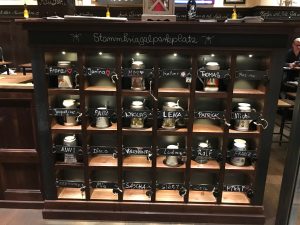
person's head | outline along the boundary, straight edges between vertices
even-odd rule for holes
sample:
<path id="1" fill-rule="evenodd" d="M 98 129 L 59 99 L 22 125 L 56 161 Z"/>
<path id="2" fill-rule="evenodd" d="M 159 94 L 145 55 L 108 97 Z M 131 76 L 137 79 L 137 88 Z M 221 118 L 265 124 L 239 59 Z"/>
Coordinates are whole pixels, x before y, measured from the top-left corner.
<path id="1" fill-rule="evenodd" d="M 296 38 L 296 40 L 295 38 L 292 45 L 293 49 L 293 50 L 295 53 L 299 53 L 300 51 L 300 38 Z"/>

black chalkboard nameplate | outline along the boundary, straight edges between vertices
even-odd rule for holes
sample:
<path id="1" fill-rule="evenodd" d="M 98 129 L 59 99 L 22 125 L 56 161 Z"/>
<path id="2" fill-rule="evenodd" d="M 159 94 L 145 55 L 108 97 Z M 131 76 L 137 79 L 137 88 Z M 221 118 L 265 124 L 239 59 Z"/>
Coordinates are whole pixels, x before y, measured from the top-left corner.
<path id="1" fill-rule="evenodd" d="M 222 79 L 226 79 L 230 78 L 229 72 L 231 71 L 227 70 L 214 70 L 216 71 L 210 70 L 206 70 L 202 68 L 200 68 L 199 70 L 198 68 L 197 74 L 198 78 L 211 78 Z"/>
<path id="2" fill-rule="evenodd" d="M 125 156 L 128 155 L 149 155 L 147 154 L 151 153 L 151 147 L 123 147 L 122 151 Z"/>
<path id="3" fill-rule="evenodd" d="M 58 108 L 52 108 L 54 109 L 50 109 L 50 114 L 54 116 L 66 116 L 64 115 L 73 116 L 79 116 L 80 114 L 80 110 L 78 109 L 74 109 Z"/>
<path id="4" fill-rule="evenodd" d="M 187 111 L 181 111 L 183 110 L 179 111 L 179 110 L 177 111 L 159 111 L 158 114 L 158 118 L 175 118 L 173 119 L 184 118 L 188 116 L 188 115 Z"/>
<path id="5" fill-rule="evenodd" d="M 204 148 L 200 149 L 196 148 L 192 148 L 192 152 L 194 157 L 201 156 L 211 158 L 209 159 L 217 158 L 219 153 L 221 152 L 220 150 L 211 148 Z"/>
<path id="6" fill-rule="evenodd" d="M 88 67 L 84 69 L 84 75 L 89 76 L 102 76 L 111 77 L 114 73 L 115 75 L 115 68 L 110 68 L 94 67 Z"/>
<path id="7" fill-rule="evenodd" d="M 110 117 L 115 114 L 114 110 L 110 109 L 102 109 L 94 108 L 90 108 L 88 109 L 88 113 L 91 117 L 95 118 L 100 117 Z"/>
<path id="8" fill-rule="evenodd" d="M 89 146 L 88 149 L 88 153 L 91 154 L 115 154 L 117 153 L 117 149 L 116 147 L 104 146 Z"/>
<path id="9" fill-rule="evenodd" d="M 232 150 L 227 151 L 227 157 L 239 157 L 252 158 L 256 158 L 256 152 L 252 150 L 242 151 L 236 151 L 232 149 Z"/>
<path id="10" fill-rule="evenodd" d="M 92 181 L 90 184 L 91 187 L 94 188 L 110 189 L 113 189 L 118 187 L 118 184 L 116 183 L 105 181 Z"/>
<path id="11" fill-rule="evenodd" d="M 140 182 L 124 182 L 123 184 L 123 188 L 126 189 L 132 189 L 147 190 L 152 189 L 151 184 L 152 183 Z"/>
<path id="12" fill-rule="evenodd" d="M 190 189 L 194 191 L 208 191 L 210 192 L 214 191 L 215 187 L 214 185 L 210 184 L 190 184 Z"/>
<path id="13" fill-rule="evenodd" d="M 225 112 L 223 111 L 195 111 L 194 115 L 195 119 L 205 119 L 218 120 L 222 120 L 224 118 Z"/>
<path id="14" fill-rule="evenodd" d="M 184 184 L 180 183 L 164 183 L 162 184 L 156 184 L 157 189 L 164 190 L 179 190 L 183 188 L 184 188 Z"/>
<path id="15" fill-rule="evenodd" d="M 159 70 L 159 76 L 160 78 L 165 77 L 183 77 L 181 78 L 191 77 L 192 75 L 192 71 L 189 69 L 184 70 L 176 69 L 161 69 L 163 70 Z"/>
<path id="16" fill-rule="evenodd" d="M 156 150 L 158 151 L 156 152 L 160 155 L 169 156 L 181 156 L 185 154 L 186 149 L 182 148 L 176 149 L 160 148 Z"/>
<path id="17" fill-rule="evenodd" d="M 153 74 L 153 69 L 134 69 L 126 68 L 122 70 L 122 76 L 127 77 L 139 76 L 148 77 L 153 77 L 154 73 Z"/>
<path id="18" fill-rule="evenodd" d="M 56 182 L 56 186 L 59 187 L 63 187 L 76 188 L 80 188 L 84 187 L 84 183 L 82 182 L 77 181 L 65 180 L 57 180 Z"/>
<path id="19" fill-rule="evenodd" d="M 40 12 L 40 16 L 42 17 L 53 16 L 55 15 L 63 17 L 65 15 L 74 15 L 75 13 L 75 0 L 38 0 L 38 7 Z"/>
<path id="20" fill-rule="evenodd" d="M 247 185 L 227 185 L 229 184 L 223 186 L 223 191 L 230 192 L 247 192 L 249 188 L 249 186 Z"/>
<path id="21" fill-rule="evenodd" d="M 231 119 L 238 120 L 257 120 L 259 118 L 259 114 L 255 112 L 232 112 L 231 115 Z"/>
<path id="22" fill-rule="evenodd" d="M 52 76 L 67 75 L 71 76 L 69 75 L 77 74 L 77 71 L 73 68 L 69 67 L 71 68 L 65 68 L 52 66 L 48 68 L 49 72 L 49 75 Z"/>
<path id="23" fill-rule="evenodd" d="M 122 115 L 123 118 L 144 118 L 144 119 L 149 117 L 152 116 L 152 111 L 148 110 L 123 110 Z"/>
<path id="24" fill-rule="evenodd" d="M 268 79 L 268 76 L 266 71 L 250 70 L 240 70 L 236 72 L 236 78 L 240 79 L 251 80 L 261 80 Z"/>
<path id="25" fill-rule="evenodd" d="M 299 10 L 294 10 L 288 9 L 291 7 L 286 7 L 286 11 L 285 9 L 277 10 L 271 10 L 273 9 L 267 10 L 269 9 L 259 10 L 254 13 L 254 15 L 260 16 L 266 20 L 273 21 L 285 20 L 291 21 L 295 21 L 300 20 L 300 14 Z"/>
<path id="26" fill-rule="evenodd" d="M 80 146 L 70 146 L 58 145 L 54 145 L 53 148 L 53 153 L 68 154 L 66 153 L 75 154 L 82 154 L 82 147 Z"/>
<path id="27" fill-rule="evenodd" d="M 29 33 L 29 39 L 30 43 L 35 44 L 59 45 L 63 44 L 79 46 L 91 45 L 100 47 L 103 46 L 107 47 L 111 46 L 115 47 L 130 46 L 138 47 L 140 46 L 144 47 L 148 46 L 155 47 L 188 47 L 193 48 L 209 46 L 212 47 L 262 47 L 266 48 L 270 47 L 275 48 L 286 48 L 286 35 L 279 35 L 267 34 L 263 35 L 259 34 L 241 34 L 237 35 L 232 33 L 224 33 L 220 34 L 214 33 L 168 33 L 160 32 L 162 33 L 144 32 L 100 32 L 77 31 L 72 32 L 64 31 L 59 32 L 59 37 L 57 36 L 57 32 L 47 31 L 41 32 L 33 31 Z M 174 72 L 179 76 L 186 76 L 190 70 L 179 70 L 179 73 L 175 70 L 167 70 L 163 73 L 161 72 L 162 76 L 173 76 Z M 273 42 L 269 42 L 271 38 Z M 258 40 L 254 42 L 253 40 Z"/>

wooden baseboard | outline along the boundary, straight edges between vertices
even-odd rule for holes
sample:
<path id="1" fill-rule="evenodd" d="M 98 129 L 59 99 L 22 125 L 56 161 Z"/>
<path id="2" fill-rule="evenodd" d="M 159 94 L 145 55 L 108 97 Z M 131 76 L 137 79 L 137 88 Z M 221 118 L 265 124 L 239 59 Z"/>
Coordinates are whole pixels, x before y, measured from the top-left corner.
<path id="1" fill-rule="evenodd" d="M 86 202 L 75 201 L 73 204 L 72 201 L 45 201 L 45 207 L 43 211 L 43 218 L 48 219 L 72 219 L 79 220 L 83 219 L 88 220 L 100 220 L 123 221 L 141 221 L 166 222 L 203 223 L 236 224 L 254 224 L 261 225 L 265 223 L 265 218 L 262 206 L 252 206 L 234 205 L 230 206 L 224 205 L 182 204 L 170 204 L 166 207 L 165 203 L 155 203 L 117 202 L 113 203 L 109 202 Z"/>
<path id="2" fill-rule="evenodd" d="M 0 200 L 0 208 L 11 208 L 28 209 L 42 209 L 44 206 L 44 202 L 42 201 L 18 201 L 4 200 Z"/>

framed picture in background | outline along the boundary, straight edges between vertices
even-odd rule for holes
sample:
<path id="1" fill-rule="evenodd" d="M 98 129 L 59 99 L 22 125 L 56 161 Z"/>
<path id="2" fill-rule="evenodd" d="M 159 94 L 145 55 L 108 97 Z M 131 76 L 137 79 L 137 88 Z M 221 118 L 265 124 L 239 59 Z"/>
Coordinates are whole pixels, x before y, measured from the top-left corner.
<path id="1" fill-rule="evenodd" d="M 246 2 L 246 0 L 224 0 L 224 4 L 245 4 Z"/>

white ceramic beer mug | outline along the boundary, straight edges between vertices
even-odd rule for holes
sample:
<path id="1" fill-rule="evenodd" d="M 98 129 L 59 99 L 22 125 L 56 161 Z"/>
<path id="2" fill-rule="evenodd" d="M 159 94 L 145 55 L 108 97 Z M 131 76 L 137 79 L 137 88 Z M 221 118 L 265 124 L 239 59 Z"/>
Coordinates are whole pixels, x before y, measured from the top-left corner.
<path id="1" fill-rule="evenodd" d="M 131 118 L 131 120 L 130 127 L 133 128 L 143 128 L 144 126 L 144 118 L 138 117 L 135 117 Z M 144 108 L 144 103 L 141 101 L 132 101 L 132 103 L 130 107 L 133 110 L 140 111 L 138 110 L 143 110 Z"/>
<path id="2" fill-rule="evenodd" d="M 173 167 L 178 166 L 179 162 L 179 158 L 178 156 L 168 155 L 167 157 L 166 155 L 166 160 L 165 162 L 167 166 Z M 177 145 L 169 145 L 168 144 L 167 149 L 179 149 L 179 146 Z"/>
<path id="3" fill-rule="evenodd" d="M 234 142 L 233 151 L 236 152 L 242 151 L 246 151 L 246 143 L 242 141 L 237 141 L 239 142 Z M 246 158 L 244 157 L 232 157 L 231 159 L 231 163 L 236 166 L 244 166 L 246 161 Z"/>
<path id="4" fill-rule="evenodd" d="M 102 129 L 100 128 L 105 128 L 109 127 L 110 123 L 109 122 L 109 118 L 105 116 L 98 116 L 96 119 L 96 127 Z M 101 111 L 106 110 L 108 109 L 105 107 L 98 107 L 97 110 Z"/>
<path id="5" fill-rule="evenodd" d="M 73 126 L 77 125 L 77 120 L 76 116 L 74 116 L 66 115 L 64 118 L 64 125 L 67 126 Z M 63 102 L 63 106 L 67 109 L 76 109 L 77 104 L 76 101 L 77 100 L 71 99 L 65 99 Z"/>
<path id="6" fill-rule="evenodd" d="M 67 136 L 65 137 L 63 142 L 63 146 L 69 147 L 73 147 L 77 146 L 77 141 L 75 136 L 73 135 L 71 136 Z M 65 153 L 64 156 L 64 162 L 67 163 L 77 163 L 76 155 L 71 153 Z"/>
<path id="7" fill-rule="evenodd" d="M 176 111 L 184 111 L 184 109 L 180 106 L 179 105 L 179 101 L 175 102 L 165 102 L 165 104 L 163 106 L 163 111 L 169 112 Z M 167 129 L 175 129 L 176 125 L 176 122 L 179 120 L 176 118 L 169 118 L 167 117 L 163 119 L 162 128 Z"/>

